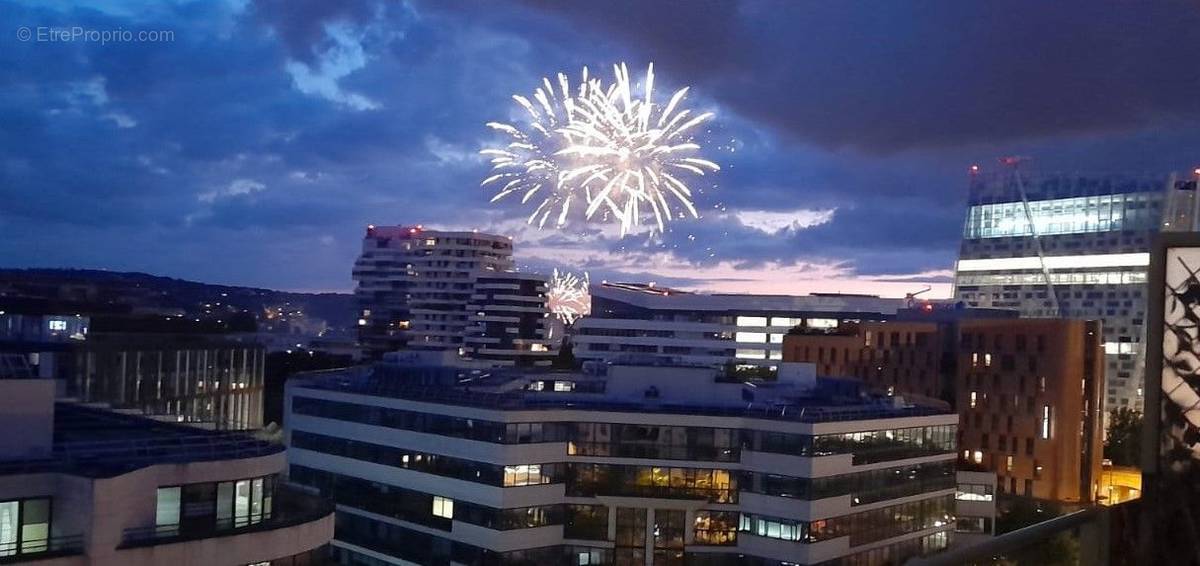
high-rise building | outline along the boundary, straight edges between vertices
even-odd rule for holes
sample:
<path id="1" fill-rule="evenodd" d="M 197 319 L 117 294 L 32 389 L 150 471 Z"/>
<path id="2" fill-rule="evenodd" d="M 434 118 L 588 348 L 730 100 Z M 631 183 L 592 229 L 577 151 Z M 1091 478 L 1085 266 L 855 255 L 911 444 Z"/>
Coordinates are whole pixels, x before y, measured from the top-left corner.
<path id="1" fill-rule="evenodd" d="M 238 566 L 250 564 L 321 565 L 334 531 L 334 509 L 328 502 L 284 482 L 285 447 L 238 433 L 209 431 L 71 403 L 55 402 L 55 380 L 29 377 L 27 371 L 17 375 L 0 373 L 0 422 L 9 433 L 0 438 L 0 562 L 53 565 L 114 565 L 203 564 Z"/>
<path id="2" fill-rule="evenodd" d="M 483 272 L 476 278 L 471 303 L 467 306 L 469 324 L 465 329 L 463 357 L 467 359 L 502 366 L 549 366 L 553 355 L 550 346 L 549 334 L 551 321 L 548 306 L 546 277 L 535 274 L 512 272 Z"/>
<path id="3" fill-rule="evenodd" d="M 591 314 L 575 323 L 572 333 L 573 353 L 576 358 L 587 360 L 610 360 L 634 356 L 662 358 L 685 364 L 722 365 L 730 362 L 751 366 L 772 366 L 782 360 L 783 336 L 793 328 L 830 329 L 850 321 L 886 320 L 894 316 L 904 303 L 901 299 L 887 299 L 874 296 L 843 294 L 818 294 L 802 296 L 692 293 L 649 284 L 603 283 L 591 286 Z"/>
<path id="4" fill-rule="evenodd" d="M 359 370 L 289 381 L 287 428 L 290 480 L 316 488 L 339 504 L 334 554 L 343 565 L 370 561 L 429 564 L 670 565 L 894 564 L 947 547 L 953 527 L 957 417 L 942 406 L 904 404 L 893 398 L 863 396 L 854 382 L 817 379 L 810 365 L 782 365 L 776 382 L 752 385 L 726 380 L 715 368 L 613 364 L 589 364 L 583 373 L 498 370 L 472 373 L 445 367 L 377 367 L 374 374 Z"/>
<path id="5" fill-rule="evenodd" d="M 1171 175 L 1137 177 L 1109 175 L 1028 174 L 1010 162 L 1010 168 L 996 174 L 972 173 L 968 207 L 955 279 L 955 297 L 971 306 L 1017 309 L 1024 316 L 1103 320 L 1106 359 L 1105 410 L 1125 407 L 1142 411 L 1146 304 L 1146 277 L 1152 239 L 1162 230 L 1194 230 L 1196 219 L 1196 182 Z"/>
<path id="6" fill-rule="evenodd" d="M 509 237 L 473 232 L 454 232 L 427 230 L 420 226 L 368 226 L 363 241 L 362 252 L 354 267 L 353 277 L 357 283 L 355 294 L 358 307 L 359 339 L 366 355 L 377 360 L 385 352 L 408 348 L 457 350 L 462 346 L 463 332 L 468 323 L 467 305 L 473 293 L 473 282 L 479 272 L 512 270 L 512 243 Z"/>
<path id="7" fill-rule="evenodd" d="M 959 441 L 963 465 L 997 474 L 1000 492 L 1066 502 L 1088 502 L 1094 499 L 1100 475 L 1102 421 L 1100 392 L 1104 371 L 1099 322 L 1089 321 L 1002 318 L 1002 313 L 978 313 L 991 318 L 971 318 L 971 309 L 950 309 L 948 313 L 963 312 L 964 317 L 925 321 L 901 311 L 902 320 L 862 324 L 824 333 L 795 331 L 784 339 L 784 362 L 813 362 L 822 376 L 858 378 L 876 392 L 937 397 L 951 401 L 961 417 Z"/>

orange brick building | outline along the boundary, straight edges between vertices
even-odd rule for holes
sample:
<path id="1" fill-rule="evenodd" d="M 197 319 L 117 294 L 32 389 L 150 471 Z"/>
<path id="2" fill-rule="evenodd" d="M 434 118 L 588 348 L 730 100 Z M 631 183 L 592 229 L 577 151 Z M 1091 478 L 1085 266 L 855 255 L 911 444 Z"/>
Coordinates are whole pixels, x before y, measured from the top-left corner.
<path id="1" fill-rule="evenodd" d="M 1100 322 L 1051 319 L 962 319 L 957 320 L 872 322 L 845 325 L 826 334 L 790 334 L 784 338 L 783 361 L 816 363 L 818 375 L 858 378 L 875 390 L 951 400 L 960 415 L 959 456 L 964 467 L 996 472 L 1000 491 L 1034 498 L 1067 502 L 1092 502 L 1100 477 L 1102 430 L 1101 384 L 1105 381 Z"/>

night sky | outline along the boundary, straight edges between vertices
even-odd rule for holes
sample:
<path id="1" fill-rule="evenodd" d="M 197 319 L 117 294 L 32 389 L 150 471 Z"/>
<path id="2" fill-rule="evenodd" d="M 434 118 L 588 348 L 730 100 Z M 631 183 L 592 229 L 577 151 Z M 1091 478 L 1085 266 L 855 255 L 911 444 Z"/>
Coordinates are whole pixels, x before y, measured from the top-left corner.
<path id="1" fill-rule="evenodd" d="M 992 168 L 1001 155 L 1029 156 L 1033 167 L 1048 171 L 1149 172 L 1189 171 L 1200 163 L 1200 9 L 1195 2 L 1122 1 L 870 2 L 707 2 L 417 1 L 402 3 L 304 1 L 119 3 L 0 2 L 0 267 L 77 267 L 133 270 L 210 282 L 299 290 L 350 290 L 350 270 L 366 224 L 423 224 L 430 228 L 479 229 L 513 235 L 521 267 L 587 269 L 594 279 L 633 280 L 737 292 L 863 291 L 897 296 L 928 284 L 945 295 L 960 235 L 969 164 Z M 488 204 L 492 192 L 478 187 L 489 167 L 478 151 L 500 139 L 483 124 L 516 116 L 513 93 L 529 94 L 544 76 L 564 71 L 575 78 L 584 64 L 605 77 L 622 60 L 639 76 L 651 60 L 662 89 L 691 85 L 690 106 L 715 112 L 704 151 L 724 168 L 699 187 L 700 220 L 678 221 L 660 238 L 638 233 L 621 239 L 610 225 L 579 225 L 564 231 L 531 229 L 523 221 L 528 210 L 514 203 Z M 170 30 L 175 39 L 157 42 L 21 41 L 19 29 L 76 27 L 92 30 Z"/>

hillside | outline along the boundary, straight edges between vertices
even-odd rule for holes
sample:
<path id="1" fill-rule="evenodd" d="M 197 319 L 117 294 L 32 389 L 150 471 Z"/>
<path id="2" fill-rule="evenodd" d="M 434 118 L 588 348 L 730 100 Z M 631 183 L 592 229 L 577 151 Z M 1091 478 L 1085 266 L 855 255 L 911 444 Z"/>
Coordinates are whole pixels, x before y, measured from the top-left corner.
<path id="1" fill-rule="evenodd" d="M 0 269 L 0 294 L 56 298 L 119 305 L 128 305 L 138 309 L 179 310 L 189 315 L 203 316 L 210 311 L 248 311 L 261 319 L 269 313 L 300 313 L 309 318 L 322 319 L 335 328 L 350 328 L 353 324 L 354 308 L 351 295 L 344 293 L 300 293 L 249 287 L 218 285 L 141 273 L 78 269 Z"/>

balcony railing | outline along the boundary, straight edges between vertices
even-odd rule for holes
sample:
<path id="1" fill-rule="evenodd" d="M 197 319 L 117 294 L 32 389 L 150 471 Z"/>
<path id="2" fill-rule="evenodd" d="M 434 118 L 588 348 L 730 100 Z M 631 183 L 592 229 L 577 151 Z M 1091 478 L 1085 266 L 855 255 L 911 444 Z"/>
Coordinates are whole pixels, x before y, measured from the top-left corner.
<path id="1" fill-rule="evenodd" d="M 0 564 L 16 563 L 79 554 L 83 553 L 84 543 L 82 535 L 71 535 L 21 541 L 20 543 L 0 543 Z"/>
<path id="2" fill-rule="evenodd" d="M 281 485 L 276 487 L 272 500 L 273 509 L 269 515 L 238 517 L 216 520 L 204 526 L 174 524 L 125 529 L 121 548 L 132 548 L 238 535 L 287 528 L 315 521 L 330 515 L 335 511 L 331 502 L 295 487 Z"/>

